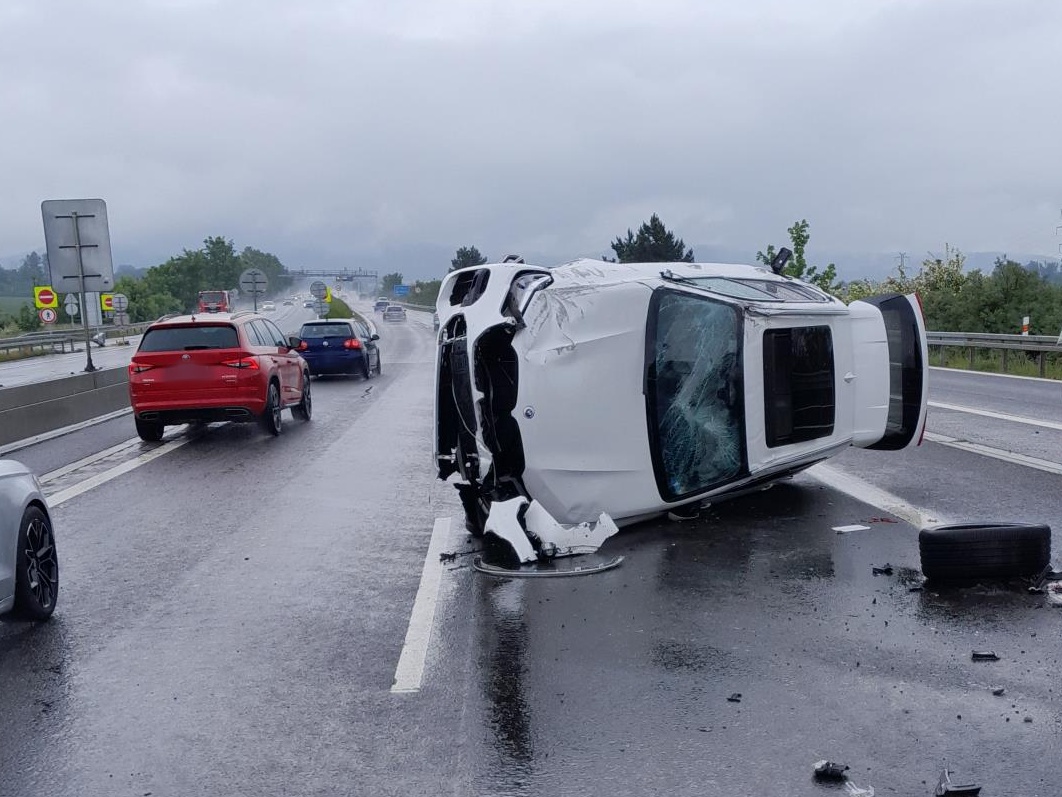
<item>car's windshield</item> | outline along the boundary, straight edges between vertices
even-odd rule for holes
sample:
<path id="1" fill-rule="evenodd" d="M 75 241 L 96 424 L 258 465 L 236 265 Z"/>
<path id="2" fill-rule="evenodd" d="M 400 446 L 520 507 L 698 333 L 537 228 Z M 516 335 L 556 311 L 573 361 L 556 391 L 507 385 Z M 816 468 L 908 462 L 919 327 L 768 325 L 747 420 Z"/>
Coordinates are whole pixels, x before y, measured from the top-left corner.
<path id="1" fill-rule="evenodd" d="M 199 296 L 201 301 L 214 303 L 223 301 L 224 297 L 224 293 L 220 291 L 207 291 L 205 292 L 201 292 Z"/>
<path id="2" fill-rule="evenodd" d="M 232 325 L 199 325 L 156 327 L 147 331 L 144 335 L 139 348 L 140 352 L 157 352 L 202 349 L 220 349 L 235 348 L 239 346 L 238 333 Z"/>
<path id="3" fill-rule="evenodd" d="M 340 337 L 351 337 L 353 333 L 349 324 L 341 323 L 316 323 L 303 325 L 298 336 L 305 339 L 312 339 L 337 336 Z"/>

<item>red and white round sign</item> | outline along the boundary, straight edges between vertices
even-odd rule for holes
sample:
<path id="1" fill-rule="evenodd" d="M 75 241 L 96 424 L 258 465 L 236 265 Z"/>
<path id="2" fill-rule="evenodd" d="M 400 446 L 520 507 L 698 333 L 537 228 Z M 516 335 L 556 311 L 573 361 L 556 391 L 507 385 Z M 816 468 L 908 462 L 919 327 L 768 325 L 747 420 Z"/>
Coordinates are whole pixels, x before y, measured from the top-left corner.
<path id="1" fill-rule="evenodd" d="M 44 308 L 38 311 L 41 322 L 47 324 L 55 323 L 57 319 L 57 314 L 55 310 L 51 308 Z"/>

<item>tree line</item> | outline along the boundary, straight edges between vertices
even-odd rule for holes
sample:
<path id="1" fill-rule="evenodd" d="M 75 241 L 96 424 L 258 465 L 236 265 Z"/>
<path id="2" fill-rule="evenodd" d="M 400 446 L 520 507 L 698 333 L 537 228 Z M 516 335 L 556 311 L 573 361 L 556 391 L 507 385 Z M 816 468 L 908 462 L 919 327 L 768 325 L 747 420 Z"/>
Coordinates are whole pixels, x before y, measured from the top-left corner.
<path id="1" fill-rule="evenodd" d="M 199 291 L 207 290 L 238 290 L 239 276 L 247 268 L 261 269 L 269 279 L 269 292 L 284 290 L 293 283 L 281 261 L 273 254 L 247 246 L 238 254 L 232 241 L 221 236 L 205 238 L 201 249 L 187 250 L 161 264 L 148 269 L 141 278 L 124 276 L 116 280 L 114 291 L 128 296 L 130 320 L 134 323 L 153 320 L 168 313 L 192 311 L 196 306 Z"/>
<path id="2" fill-rule="evenodd" d="M 805 218 L 794 222 L 786 231 L 792 256 L 782 273 L 815 285 L 846 302 L 881 293 L 917 293 L 921 299 L 928 330 L 1006 334 L 1019 334 L 1024 316 L 1030 317 L 1030 334 L 1058 335 L 1062 329 L 1062 268 L 1059 264 L 1032 261 L 1023 265 L 1004 256 L 997 259 L 990 273 L 965 269 L 965 254 L 946 243 L 943 256 L 928 255 L 917 271 L 911 273 L 902 265 L 883 280 L 842 280 L 836 263 L 816 265 L 809 261 L 810 224 Z M 601 256 L 605 262 L 694 262 L 694 252 L 664 224 L 656 213 L 636 231 L 629 229 L 610 244 L 615 257 Z M 487 260 L 474 245 L 458 248 L 449 270 L 485 264 Z M 778 252 L 773 243 L 755 254 L 755 261 L 768 266 Z M 439 280 L 421 284 L 434 286 L 437 296 Z"/>

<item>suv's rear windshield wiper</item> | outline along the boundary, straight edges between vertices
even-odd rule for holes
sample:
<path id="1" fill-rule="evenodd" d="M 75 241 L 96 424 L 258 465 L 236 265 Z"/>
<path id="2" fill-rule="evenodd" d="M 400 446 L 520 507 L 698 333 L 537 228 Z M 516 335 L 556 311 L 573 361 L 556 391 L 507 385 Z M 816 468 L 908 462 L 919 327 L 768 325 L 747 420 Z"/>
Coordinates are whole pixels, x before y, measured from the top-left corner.
<path id="1" fill-rule="evenodd" d="M 214 349 L 219 348 L 218 346 L 195 344 L 197 345 L 187 345 L 182 348 L 186 351 Z"/>

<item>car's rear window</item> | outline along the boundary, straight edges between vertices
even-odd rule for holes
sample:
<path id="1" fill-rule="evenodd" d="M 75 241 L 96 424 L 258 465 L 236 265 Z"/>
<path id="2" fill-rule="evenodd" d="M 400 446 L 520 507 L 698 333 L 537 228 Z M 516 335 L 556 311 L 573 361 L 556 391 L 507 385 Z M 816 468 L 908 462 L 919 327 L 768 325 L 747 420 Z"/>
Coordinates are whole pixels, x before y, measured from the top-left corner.
<path id="1" fill-rule="evenodd" d="M 332 323 L 326 324 L 320 323 L 318 324 L 307 324 L 302 327 L 299 334 L 299 338 L 312 339 L 330 337 L 350 337 L 352 333 L 350 325 L 345 323 Z"/>
<path id="2" fill-rule="evenodd" d="M 665 291 L 656 298 L 650 316 L 649 385 L 646 391 L 653 459 L 662 496 L 670 501 L 707 489 L 737 477 L 745 467 L 744 426 L 741 369 L 741 327 L 739 311 L 731 305 L 693 295 Z"/>
<path id="3" fill-rule="evenodd" d="M 156 327 L 145 331 L 138 351 L 145 352 L 154 352 L 237 348 L 239 344 L 237 330 L 231 325 L 200 325 Z"/>
<path id="4" fill-rule="evenodd" d="M 834 358 L 831 329 L 827 326 L 769 329 L 764 334 L 764 360 L 765 429 L 767 447 L 775 447 L 829 436 L 833 434 L 835 413 Z"/>

